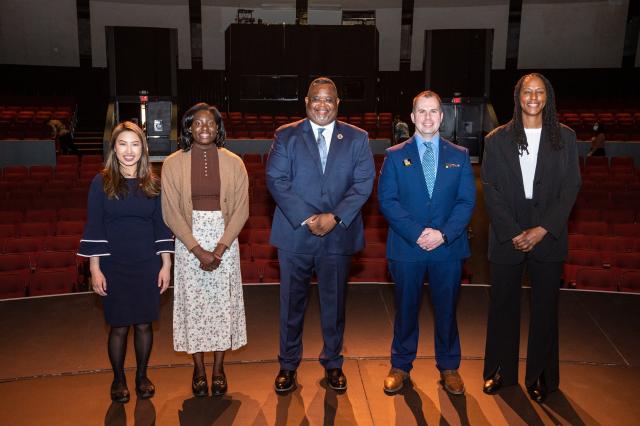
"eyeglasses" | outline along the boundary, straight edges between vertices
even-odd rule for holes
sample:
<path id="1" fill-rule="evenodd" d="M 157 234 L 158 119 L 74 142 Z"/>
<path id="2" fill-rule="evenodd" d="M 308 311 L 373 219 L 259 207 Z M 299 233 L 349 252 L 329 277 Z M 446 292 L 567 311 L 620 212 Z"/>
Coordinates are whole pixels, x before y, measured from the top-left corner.
<path id="1" fill-rule="evenodd" d="M 322 103 L 320 102 L 329 103 L 335 103 L 335 98 L 331 97 L 322 97 L 314 96 L 310 98 L 310 101 L 313 103 Z"/>

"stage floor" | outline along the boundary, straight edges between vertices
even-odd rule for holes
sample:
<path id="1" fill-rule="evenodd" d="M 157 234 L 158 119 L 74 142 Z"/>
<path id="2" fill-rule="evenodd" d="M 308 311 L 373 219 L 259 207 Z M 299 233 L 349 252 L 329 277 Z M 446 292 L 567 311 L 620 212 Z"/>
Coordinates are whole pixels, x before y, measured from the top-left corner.
<path id="1" fill-rule="evenodd" d="M 317 291 L 314 286 L 305 324 L 304 347 L 305 359 L 298 371 L 298 390 L 280 397 L 273 390 L 273 380 L 277 372 L 278 322 L 278 286 L 244 286 L 249 345 L 237 351 L 228 353 L 225 368 L 230 388 L 225 398 L 194 398 L 190 391 L 191 357 L 172 351 L 171 290 L 162 299 L 161 318 L 156 324 L 149 376 L 158 389 L 155 398 L 138 401 L 134 395 L 128 404 L 112 404 L 108 395 L 112 376 L 106 351 L 107 332 L 98 296 L 91 293 L 2 301 L 0 307 L 0 425 L 289 425 L 423 425 L 427 424 L 516 425 L 636 425 L 640 420 L 640 404 L 636 404 L 640 387 L 640 296 L 631 294 L 562 291 L 560 301 L 561 390 L 550 395 L 543 406 L 530 402 L 523 385 L 528 320 L 528 291 L 523 291 L 520 386 L 505 387 L 497 397 L 482 394 L 482 364 L 489 293 L 487 286 L 467 286 L 462 289 L 458 311 L 463 357 L 461 368 L 467 391 L 464 396 L 452 397 L 442 390 L 433 357 L 433 327 L 428 291 L 424 294 L 419 352 L 412 374 L 413 385 L 393 397 L 383 394 L 382 383 L 389 368 L 389 353 L 394 309 L 392 285 L 355 284 L 349 287 L 344 353 L 349 389 L 341 395 L 327 388 L 317 358 L 322 346 Z M 129 389 L 134 389 L 135 360 L 131 335 L 127 359 Z"/>

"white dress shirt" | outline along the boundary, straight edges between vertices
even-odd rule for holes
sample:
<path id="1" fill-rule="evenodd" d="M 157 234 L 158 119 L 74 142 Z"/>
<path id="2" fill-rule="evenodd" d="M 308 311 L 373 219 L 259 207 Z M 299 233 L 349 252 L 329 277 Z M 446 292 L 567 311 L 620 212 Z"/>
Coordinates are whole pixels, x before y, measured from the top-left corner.
<path id="1" fill-rule="evenodd" d="M 332 122 L 324 126 L 320 126 L 314 123 L 313 121 L 309 120 L 310 125 L 311 125 L 314 137 L 317 143 L 318 137 L 318 128 L 324 128 L 323 135 L 325 139 L 327 148 L 327 155 L 329 152 L 330 146 L 333 133 L 335 125 L 335 120 Z"/>
<path id="2" fill-rule="evenodd" d="M 533 190 L 536 167 L 542 128 L 534 128 L 530 129 L 524 128 L 528 146 L 526 151 L 519 156 L 519 160 L 522 174 L 524 190 L 526 199 L 533 199 Z"/>

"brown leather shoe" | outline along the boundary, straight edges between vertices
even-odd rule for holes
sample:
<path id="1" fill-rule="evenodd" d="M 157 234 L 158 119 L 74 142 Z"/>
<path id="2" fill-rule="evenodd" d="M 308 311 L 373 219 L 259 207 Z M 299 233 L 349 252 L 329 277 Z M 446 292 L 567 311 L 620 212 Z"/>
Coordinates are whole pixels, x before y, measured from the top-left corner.
<path id="1" fill-rule="evenodd" d="M 464 384 L 462 379 L 457 370 L 445 370 L 441 372 L 441 383 L 443 387 L 449 394 L 456 395 L 461 395 L 465 393 Z"/>
<path id="2" fill-rule="evenodd" d="M 384 392 L 391 394 L 399 391 L 403 388 L 405 380 L 409 380 L 409 373 L 406 372 L 397 368 L 391 368 L 387 376 L 384 381 Z"/>

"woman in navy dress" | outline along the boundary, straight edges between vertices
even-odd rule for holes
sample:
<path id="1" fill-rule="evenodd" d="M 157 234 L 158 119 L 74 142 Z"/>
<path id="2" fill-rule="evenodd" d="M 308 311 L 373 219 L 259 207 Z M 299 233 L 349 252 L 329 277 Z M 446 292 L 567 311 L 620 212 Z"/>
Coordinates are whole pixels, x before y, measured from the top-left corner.
<path id="1" fill-rule="evenodd" d="M 151 398 L 155 392 L 155 387 L 147 377 L 147 366 L 153 342 L 152 322 L 158 319 L 160 294 L 166 290 L 170 283 L 171 254 L 175 248 L 171 232 L 164 223 L 162 217 L 159 180 L 153 175 L 149 159 L 147 142 L 143 131 L 132 122 L 123 122 L 113 130 L 104 170 L 93 179 L 88 200 L 88 218 L 78 255 L 90 258 L 93 291 L 102 296 L 105 318 L 110 327 L 108 343 L 108 352 L 114 375 L 111 391 L 112 401 L 127 402 L 130 398 L 124 371 L 124 363 L 129 326 L 133 326 L 137 368 L 136 375 L 136 391 L 140 398 Z"/>

